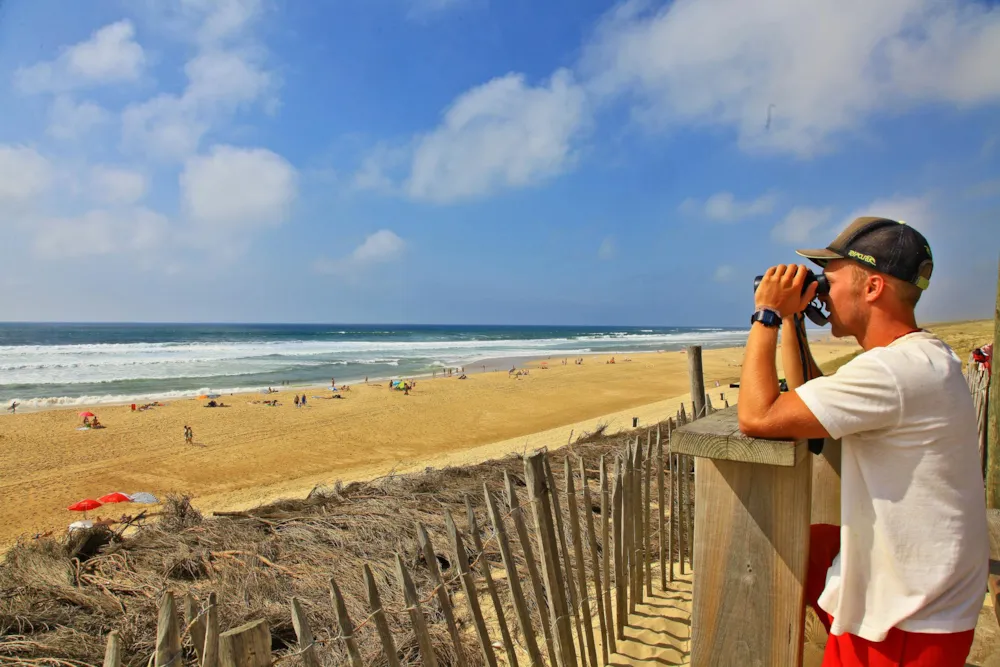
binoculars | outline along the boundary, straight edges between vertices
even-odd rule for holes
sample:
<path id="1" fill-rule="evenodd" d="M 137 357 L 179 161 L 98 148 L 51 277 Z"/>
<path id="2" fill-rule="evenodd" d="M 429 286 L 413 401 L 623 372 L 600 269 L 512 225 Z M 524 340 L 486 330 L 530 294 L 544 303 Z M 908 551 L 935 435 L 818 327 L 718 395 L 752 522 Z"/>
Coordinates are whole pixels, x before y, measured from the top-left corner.
<path id="1" fill-rule="evenodd" d="M 817 283 L 816 297 L 828 295 L 830 291 L 829 279 L 823 274 L 816 274 L 811 270 L 807 270 L 807 274 L 802 289 L 803 295 L 813 282 Z M 805 314 L 812 322 L 818 326 L 825 326 L 828 322 L 828 318 L 823 313 L 819 306 L 814 302 L 806 307 Z M 753 286 L 755 292 L 763 278 L 763 274 L 755 277 Z"/>

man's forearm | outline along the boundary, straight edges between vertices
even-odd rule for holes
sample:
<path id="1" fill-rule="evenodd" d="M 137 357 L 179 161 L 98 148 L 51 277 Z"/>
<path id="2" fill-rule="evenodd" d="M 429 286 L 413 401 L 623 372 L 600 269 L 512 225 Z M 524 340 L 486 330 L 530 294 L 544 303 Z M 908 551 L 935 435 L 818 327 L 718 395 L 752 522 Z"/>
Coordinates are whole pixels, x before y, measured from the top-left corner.
<path id="1" fill-rule="evenodd" d="M 756 322 L 751 328 L 746 347 L 746 352 L 742 368 L 738 406 L 738 415 L 741 423 L 756 423 L 764 417 L 780 395 L 776 366 L 776 353 L 778 334 L 778 329 L 765 326 Z"/>

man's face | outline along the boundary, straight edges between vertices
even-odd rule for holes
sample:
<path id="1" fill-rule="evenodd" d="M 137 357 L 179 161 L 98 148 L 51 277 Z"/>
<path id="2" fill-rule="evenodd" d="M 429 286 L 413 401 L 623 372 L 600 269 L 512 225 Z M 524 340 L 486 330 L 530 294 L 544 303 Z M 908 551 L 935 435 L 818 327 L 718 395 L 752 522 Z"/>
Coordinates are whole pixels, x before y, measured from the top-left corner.
<path id="1" fill-rule="evenodd" d="M 864 284 L 855 277 L 856 269 L 848 260 L 837 260 L 829 261 L 824 271 L 830 283 L 830 293 L 821 299 L 830 314 L 831 334 L 836 337 L 855 336 L 864 331 L 867 325 L 868 313 L 868 305 L 862 297 Z"/>

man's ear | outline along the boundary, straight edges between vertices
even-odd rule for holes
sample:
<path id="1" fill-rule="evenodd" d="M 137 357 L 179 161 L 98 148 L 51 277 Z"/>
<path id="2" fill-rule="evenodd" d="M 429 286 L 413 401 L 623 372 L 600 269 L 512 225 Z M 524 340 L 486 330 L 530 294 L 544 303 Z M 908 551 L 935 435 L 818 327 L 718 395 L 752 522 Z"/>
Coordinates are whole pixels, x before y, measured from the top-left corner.
<path id="1" fill-rule="evenodd" d="M 873 302 L 879 298 L 885 291 L 888 287 L 887 282 L 883 276 L 877 273 L 872 272 L 867 275 L 864 292 L 866 301 Z"/>

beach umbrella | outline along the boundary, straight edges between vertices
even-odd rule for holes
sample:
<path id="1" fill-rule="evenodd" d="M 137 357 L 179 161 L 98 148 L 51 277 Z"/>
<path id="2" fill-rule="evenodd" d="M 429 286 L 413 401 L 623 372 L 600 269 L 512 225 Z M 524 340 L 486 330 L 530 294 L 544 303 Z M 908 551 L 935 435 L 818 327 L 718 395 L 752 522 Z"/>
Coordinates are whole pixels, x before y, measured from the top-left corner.
<path id="1" fill-rule="evenodd" d="M 82 520 L 73 522 L 69 526 L 69 531 L 78 530 L 91 528 L 94 526 L 94 522 L 91 520 Z"/>
<path id="2" fill-rule="evenodd" d="M 93 412 L 87 411 L 82 411 L 84 412 L 80 412 L 78 416 L 83 417 L 91 417 L 95 416 Z"/>
<path id="3" fill-rule="evenodd" d="M 95 509 L 101 506 L 103 504 L 96 500 L 90 499 L 84 499 L 66 508 L 71 511 L 83 512 L 85 517 L 87 511 Z"/>
<path id="4" fill-rule="evenodd" d="M 112 503 L 132 502 L 132 498 L 122 492 L 115 492 L 101 497 L 97 500 L 101 503 L 106 504 Z"/>
<path id="5" fill-rule="evenodd" d="M 203 395 L 199 395 L 197 398 L 201 400 L 209 398 L 209 396 L 205 394 L 201 394 Z"/>
<path id="6" fill-rule="evenodd" d="M 131 498 L 132 502 L 144 504 L 155 504 L 160 501 L 152 494 L 147 492 L 138 492 L 128 496 Z"/>

